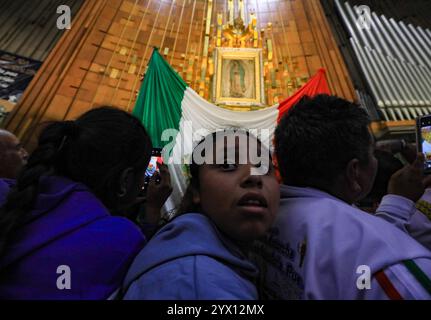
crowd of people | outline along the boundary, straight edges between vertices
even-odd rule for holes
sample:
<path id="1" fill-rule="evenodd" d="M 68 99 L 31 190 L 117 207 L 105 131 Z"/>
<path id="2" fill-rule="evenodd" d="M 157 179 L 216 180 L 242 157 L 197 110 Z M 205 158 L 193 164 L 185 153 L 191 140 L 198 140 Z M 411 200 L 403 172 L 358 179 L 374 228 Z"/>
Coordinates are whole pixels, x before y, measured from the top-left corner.
<path id="1" fill-rule="evenodd" d="M 169 222 L 161 219 L 162 207 L 172 191 L 169 169 L 164 163 L 146 184 L 145 174 L 153 146 L 147 131 L 138 119 L 128 113 L 112 107 L 102 107 L 88 111 L 73 121 L 60 121 L 46 124 L 40 134 L 37 147 L 29 155 L 12 133 L 0 129 L 0 299 L 49 299 L 204 300 L 307 299 L 431 299 L 431 187 L 431 177 L 424 174 L 424 156 L 404 141 L 376 142 L 370 129 L 370 120 L 365 110 L 356 104 L 335 96 L 319 95 L 313 98 L 305 97 L 283 116 L 275 130 L 273 146 L 263 146 L 259 139 L 243 128 L 222 129 L 203 138 L 195 147 L 209 161 L 197 161 L 200 155 L 192 153 L 188 187 L 174 217 Z M 252 160 L 251 145 L 259 145 L 261 152 L 271 159 L 267 168 L 258 174 L 253 169 L 263 165 Z M 212 148 L 199 148 L 204 143 Z"/>

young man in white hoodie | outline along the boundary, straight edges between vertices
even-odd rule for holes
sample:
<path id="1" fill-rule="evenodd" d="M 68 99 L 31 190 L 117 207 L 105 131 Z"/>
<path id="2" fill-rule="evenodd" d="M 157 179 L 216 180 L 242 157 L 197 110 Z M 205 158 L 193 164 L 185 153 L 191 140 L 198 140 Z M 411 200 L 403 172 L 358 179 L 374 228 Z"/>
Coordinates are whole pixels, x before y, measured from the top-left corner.
<path id="1" fill-rule="evenodd" d="M 304 98 L 284 116 L 275 132 L 275 150 L 282 179 L 280 210 L 273 227 L 265 239 L 255 246 L 262 269 L 262 294 L 268 298 L 279 299 L 431 299 L 431 252 L 397 227 L 381 218 L 373 216 L 353 206 L 371 190 L 377 169 L 377 162 L 373 155 L 374 141 L 369 128 L 370 121 L 365 111 L 357 105 L 336 97 L 321 95 L 312 99 Z M 414 164 L 404 168 L 393 176 L 389 184 L 388 193 L 382 200 L 378 212 L 388 212 L 392 215 L 400 215 L 414 211 L 415 203 L 424 192 L 423 172 L 423 156 L 419 155 Z"/>

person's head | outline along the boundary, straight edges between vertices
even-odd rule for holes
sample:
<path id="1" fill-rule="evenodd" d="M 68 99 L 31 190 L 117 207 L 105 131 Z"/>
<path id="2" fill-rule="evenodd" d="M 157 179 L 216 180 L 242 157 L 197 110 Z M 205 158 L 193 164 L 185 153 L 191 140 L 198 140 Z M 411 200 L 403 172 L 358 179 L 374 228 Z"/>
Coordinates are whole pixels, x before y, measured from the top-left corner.
<path id="1" fill-rule="evenodd" d="M 29 157 L 28 162 L 19 175 L 16 186 L 11 190 L 4 205 L 0 211 L 0 251 L 9 234 L 32 208 L 36 199 L 40 177 L 53 175 L 66 177 L 74 181 L 83 183 L 96 195 L 112 214 L 121 214 L 128 207 L 133 204 L 144 183 L 144 173 L 150 159 L 152 146 L 151 141 L 145 129 L 137 118 L 124 111 L 108 107 L 101 107 L 87 112 L 74 121 L 63 121 L 51 123 L 41 132 L 37 147 Z"/>
<path id="2" fill-rule="evenodd" d="M 199 212 L 206 215 L 213 221 L 220 231 L 235 241 L 243 243 L 249 242 L 263 235 L 270 226 L 275 218 L 278 209 L 279 199 L 279 185 L 276 179 L 270 156 L 269 150 L 263 147 L 258 139 L 244 131 L 236 131 L 228 129 L 217 134 L 213 133 L 200 142 L 193 152 L 192 161 L 190 168 L 191 179 L 179 213 Z M 201 155 L 205 155 L 205 160 L 198 163 L 197 158 Z M 268 160 L 259 161 L 256 156 Z M 255 147 L 263 153 L 256 152 Z M 206 157 L 212 153 L 214 157 Z M 201 148 L 205 144 L 205 149 Z"/>
<path id="3" fill-rule="evenodd" d="M 0 178 L 16 179 L 20 171 L 27 161 L 28 155 L 27 151 L 23 147 L 20 141 L 15 135 L 8 131 L 0 129 Z"/>
<path id="4" fill-rule="evenodd" d="M 379 150 L 375 150 L 374 154 L 378 162 L 378 167 L 376 177 L 370 193 L 363 199 L 359 202 L 359 206 L 364 210 L 373 213 L 375 212 L 382 199 L 387 193 L 388 186 L 390 179 L 394 173 L 402 169 L 404 164 L 391 153 L 387 151 Z"/>
<path id="5" fill-rule="evenodd" d="M 369 192 L 373 184 L 377 168 L 377 162 L 374 156 L 374 140 L 369 128 L 370 120 L 365 110 L 353 103 L 334 96 L 320 95 L 313 98 L 305 97 L 283 116 L 275 132 L 275 150 L 282 179 L 285 184 L 302 187 L 313 187 L 327 192 L 349 203 L 353 203 L 365 197 Z"/>

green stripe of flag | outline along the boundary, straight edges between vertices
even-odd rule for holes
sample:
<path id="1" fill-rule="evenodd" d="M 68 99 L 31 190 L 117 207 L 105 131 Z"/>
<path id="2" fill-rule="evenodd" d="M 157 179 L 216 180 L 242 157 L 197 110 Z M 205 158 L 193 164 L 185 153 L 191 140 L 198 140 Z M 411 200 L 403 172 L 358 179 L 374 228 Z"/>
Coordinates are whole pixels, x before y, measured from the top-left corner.
<path id="1" fill-rule="evenodd" d="M 162 147 L 170 141 L 161 141 L 162 132 L 166 129 L 171 128 L 179 129 L 179 125 L 181 117 L 181 105 L 187 85 L 182 79 L 160 54 L 156 47 L 154 48 L 143 83 L 141 87 L 137 101 L 132 114 L 139 118 L 146 128 L 151 138 L 154 147 Z"/>
<path id="2" fill-rule="evenodd" d="M 430 295 L 431 293 L 431 281 L 428 277 L 413 260 L 406 260 L 402 262 L 404 263 L 404 264 L 417 280 Z"/>

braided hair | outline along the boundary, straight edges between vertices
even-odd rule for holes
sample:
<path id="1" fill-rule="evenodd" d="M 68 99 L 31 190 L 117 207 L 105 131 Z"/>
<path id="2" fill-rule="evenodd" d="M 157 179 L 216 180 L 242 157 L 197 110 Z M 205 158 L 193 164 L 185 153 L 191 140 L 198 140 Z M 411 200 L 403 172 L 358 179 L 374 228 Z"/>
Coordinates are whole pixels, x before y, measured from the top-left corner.
<path id="1" fill-rule="evenodd" d="M 42 176 L 58 175 L 84 184 L 92 191 L 113 214 L 117 214 L 118 198 L 117 193 L 122 172 L 127 168 L 133 168 L 134 172 L 138 173 L 145 170 L 151 156 L 152 144 L 147 132 L 138 119 L 126 112 L 110 107 L 101 107 L 87 112 L 74 121 L 64 121 L 51 123 L 42 131 L 38 142 L 38 146 L 30 156 L 27 164 L 23 169 L 17 179 L 16 184 L 10 191 L 4 204 L 0 209 L 0 257 L 4 252 L 7 244 L 16 229 L 24 223 L 35 203 L 38 193 L 39 181 Z"/>

